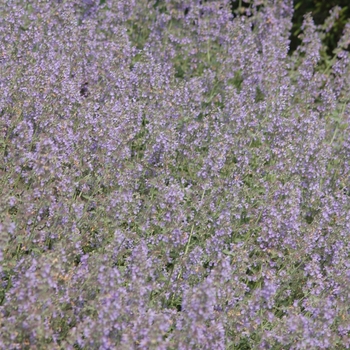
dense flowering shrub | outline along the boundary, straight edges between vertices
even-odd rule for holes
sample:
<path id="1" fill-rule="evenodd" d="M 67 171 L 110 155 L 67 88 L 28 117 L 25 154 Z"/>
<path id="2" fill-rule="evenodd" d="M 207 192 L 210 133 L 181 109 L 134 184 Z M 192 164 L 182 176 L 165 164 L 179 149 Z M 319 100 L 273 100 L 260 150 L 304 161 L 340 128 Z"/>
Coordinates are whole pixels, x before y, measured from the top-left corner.
<path id="1" fill-rule="evenodd" d="M 30 1 L 10 0 L 1 4 L 0 147 L 1 196 L 0 253 L 0 349 L 341 349 L 350 348 L 350 162 L 350 71 L 349 64 L 350 24 L 346 26 L 333 57 L 325 58 L 322 37 L 335 20 L 338 9 L 332 12 L 326 26 L 316 26 L 310 16 L 305 16 L 300 47 L 290 56 L 288 50 L 293 10 L 291 0 L 259 1 L 233 15 L 229 1 L 134 0 Z"/>

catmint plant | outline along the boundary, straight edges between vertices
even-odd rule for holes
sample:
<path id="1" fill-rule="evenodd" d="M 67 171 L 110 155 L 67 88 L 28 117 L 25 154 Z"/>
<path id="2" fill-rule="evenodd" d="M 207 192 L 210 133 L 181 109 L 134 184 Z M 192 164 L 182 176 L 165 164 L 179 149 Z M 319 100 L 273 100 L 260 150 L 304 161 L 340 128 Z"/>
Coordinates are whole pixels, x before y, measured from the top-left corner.
<path id="1" fill-rule="evenodd" d="M 315 25 L 311 14 L 305 16 L 299 46 L 293 53 L 289 51 L 293 1 L 250 1 L 248 6 L 232 12 L 231 1 L 123 1 L 33 1 L 11 0 L 0 6 L 0 174 L 0 349 L 345 349 L 350 347 L 349 281 L 350 277 L 349 244 L 350 217 L 349 60 L 350 24 L 346 26 L 332 57 L 328 56 L 323 40 L 341 9 L 333 9 L 324 25 Z"/>

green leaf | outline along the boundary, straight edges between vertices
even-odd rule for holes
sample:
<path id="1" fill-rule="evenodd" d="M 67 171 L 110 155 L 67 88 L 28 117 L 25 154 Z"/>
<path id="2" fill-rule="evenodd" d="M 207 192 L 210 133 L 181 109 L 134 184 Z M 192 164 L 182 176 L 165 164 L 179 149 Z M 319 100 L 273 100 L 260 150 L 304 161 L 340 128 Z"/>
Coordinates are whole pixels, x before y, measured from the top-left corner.
<path id="1" fill-rule="evenodd" d="M 302 1 L 298 3 L 294 6 L 294 9 L 295 11 L 299 8 L 301 7 L 303 2 Z"/>
<path id="2" fill-rule="evenodd" d="M 234 254 L 233 252 L 226 250 L 221 251 L 226 255 L 233 256 L 235 256 L 235 252 Z"/>

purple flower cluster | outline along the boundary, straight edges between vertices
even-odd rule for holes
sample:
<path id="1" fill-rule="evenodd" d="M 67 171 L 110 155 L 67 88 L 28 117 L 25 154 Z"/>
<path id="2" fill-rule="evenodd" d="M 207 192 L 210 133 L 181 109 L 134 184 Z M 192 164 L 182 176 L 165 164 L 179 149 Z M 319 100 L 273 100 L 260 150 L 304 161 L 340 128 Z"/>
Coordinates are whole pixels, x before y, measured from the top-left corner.
<path id="1" fill-rule="evenodd" d="M 288 52 L 293 4 L 291 0 L 271 1 L 253 0 L 249 8 L 242 8 L 232 15 L 231 1 L 126 0 L 42 1 L 10 0 L 0 6 L 0 196 L 0 349 L 350 349 L 350 56 L 350 25 L 346 26 L 333 57 L 328 57 L 322 40 L 341 9 L 335 8 L 323 26 L 316 26 L 309 14 L 305 18 L 301 35 L 302 43 L 293 54 Z"/>

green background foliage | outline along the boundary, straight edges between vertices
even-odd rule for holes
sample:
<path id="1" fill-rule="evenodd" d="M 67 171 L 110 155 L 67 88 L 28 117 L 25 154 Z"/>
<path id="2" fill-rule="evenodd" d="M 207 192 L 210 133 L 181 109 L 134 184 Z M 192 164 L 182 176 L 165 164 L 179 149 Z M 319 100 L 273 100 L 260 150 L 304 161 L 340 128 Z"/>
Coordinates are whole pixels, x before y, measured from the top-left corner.
<path id="1" fill-rule="evenodd" d="M 331 0 L 327 1 L 323 0 L 294 0 L 294 6 L 293 25 L 290 38 L 291 42 L 290 49 L 290 54 L 300 45 L 301 41 L 298 37 L 301 32 L 301 28 L 305 14 L 310 13 L 312 16 L 316 25 L 322 25 L 329 15 L 330 10 L 337 6 L 341 7 L 341 11 L 332 29 L 328 32 L 323 40 L 328 49 L 327 48 L 327 53 L 330 57 L 333 51 L 336 47 L 345 25 L 350 18 L 350 4 L 349 0 Z M 245 9 L 251 6 L 252 1 L 241 1 L 232 1 L 231 5 L 233 13 L 244 13 Z"/>
<path id="2" fill-rule="evenodd" d="M 305 14 L 311 12 L 311 13 L 316 25 L 323 24 L 325 20 L 329 15 L 329 11 L 336 6 L 338 6 L 342 9 L 339 16 L 330 32 L 324 37 L 324 42 L 328 48 L 328 54 L 331 54 L 334 49 L 335 49 L 346 23 L 350 17 L 350 4 L 348 0 L 331 0 L 327 1 L 323 0 L 298 0 L 294 2 L 294 9 L 293 24 L 291 40 L 291 51 L 294 51 L 300 43 L 298 36 L 301 32 L 300 28 Z"/>

